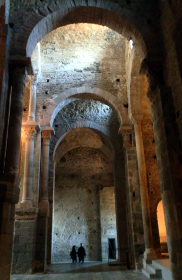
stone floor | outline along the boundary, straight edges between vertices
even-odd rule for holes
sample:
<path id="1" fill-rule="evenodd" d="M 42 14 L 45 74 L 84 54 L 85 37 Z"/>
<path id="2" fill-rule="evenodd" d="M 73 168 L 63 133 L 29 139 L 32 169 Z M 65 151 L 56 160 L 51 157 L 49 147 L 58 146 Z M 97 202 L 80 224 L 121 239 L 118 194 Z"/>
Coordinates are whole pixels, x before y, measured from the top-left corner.
<path id="1" fill-rule="evenodd" d="M 105 264 L 98 262 L 88 262 L 90 263 L 78 264 L 61 264 L 53 265 L 49 266 L 46 274 L 26 275 L 12 275 L 10 280 L 133 280 L 146 280 L 146 279 L 141 272 L 133 271 L 125 271 L 120 269 L 122 268 L 118 266 L 108 265 L 106 262 Z"/>

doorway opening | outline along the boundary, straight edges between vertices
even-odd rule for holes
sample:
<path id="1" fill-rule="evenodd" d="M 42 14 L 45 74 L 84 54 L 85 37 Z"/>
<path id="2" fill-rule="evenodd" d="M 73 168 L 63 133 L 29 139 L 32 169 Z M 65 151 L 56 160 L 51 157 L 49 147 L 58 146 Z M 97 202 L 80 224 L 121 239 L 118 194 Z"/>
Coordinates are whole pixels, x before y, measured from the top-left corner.
<path id="1" fill-rule="evenodd" d="M 116 243 L 115 238 L 109 238 L 108 241 L 108 258 L 111 259 L 116 259 Z"/>
<path id="2" fill-rule="evenodd" d="M 167 237 L 166 228 L 164 216 L 164 211 L 163 207 L 162 200 L 161 200 L 158 205 L 157 208 L 157 216 L 159 232 L 160 244 L 161 249 L 161 253 L 163 256 L 167 256 L 168 258 L 168 254 Z"/>

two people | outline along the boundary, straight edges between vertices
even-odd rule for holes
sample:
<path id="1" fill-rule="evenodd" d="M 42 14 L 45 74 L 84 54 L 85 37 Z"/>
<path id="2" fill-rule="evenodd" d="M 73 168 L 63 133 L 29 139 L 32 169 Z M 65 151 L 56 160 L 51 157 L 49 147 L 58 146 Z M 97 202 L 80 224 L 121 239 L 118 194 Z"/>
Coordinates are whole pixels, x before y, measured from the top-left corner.
<path id="1" fill-rule="evenodd" d="M 79 264 L 80 262 L 83 263 L 84 263 L 84 258 L 86 255 L 86 253 L 84 247 L 83 248 L 82 244 L 81 242 L 79 249 L 78 247 L 78 252 L 76 252 L 76 246 L 73 246 L 72 248 L 72 252 L 71 250 L 70 254 L 72 261 L 72 263 L 77 263 L 77 254 L 79 259 Z"/>

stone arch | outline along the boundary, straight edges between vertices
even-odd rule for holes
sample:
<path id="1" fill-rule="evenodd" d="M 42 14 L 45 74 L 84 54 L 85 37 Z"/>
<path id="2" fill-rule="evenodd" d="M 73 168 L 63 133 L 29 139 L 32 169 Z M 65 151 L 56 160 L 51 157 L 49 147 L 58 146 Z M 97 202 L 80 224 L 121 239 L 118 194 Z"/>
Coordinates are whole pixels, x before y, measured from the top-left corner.
<path id="1" fill-rule="evenodd" d="M 61 136 L 57 143 L 56 143 L 53 154 L 53 157 L 56 163 L 58 160 L 58 158 L 62 158 L 67 152 L 79 147 L 87 147 L 99 150 L 113 161 L 114 157 L 114 149 L 112 144 L 106 135 L 105 136 L 102 132 L 90 127 L 80 127 L 76 128 L 75 128 Z"/>
<path id="2" fill-rule="evenodd" d="M 117 99 L 117 98 L 112 95 L 108 92 L 99 88 L 92 88 L 84 86 L 79 88 L 74 88 L 67 90 L 54 100 L 54 104 L 52 105 L 52 109 L 50 110 L 52 114 L 50 118 L 50 123 L 51 127 L 52 127 L 54 120 L 59 111 L 74 100 L 73 98 L 76 97 L 90 98 L 103 102 L 108 105 L 112 107 L 115 111 L 118 117 L 120 124 L 127 123 L 128 123 L 128 117 L 126 113 L 124 111 L 124 107 L 123 109 L 122 104 L 118 104 Z"/>
<path id="3" fill-rule="evenodd" d="M 122 34 L 129 39 L 132 37 L 138 44 L 143 53 L 145 53 L 145 44 L 146 30 L 144 30 L 142 22 L 143 20 L 142 16 L 138 16 L 138 7 L 134 5 L 130 6 L 124 1 L 121 3 L 116 3 L 116 1 L 99 1 L 101 0 L 94 1 L 90 0 L 86 1 L 57 1 L 47 1 L 49 0 L 31 5 L 25 3 L 21 3 L 21 9 L 19 8 L 18 3 L 11 7 L 10 21 L 15 21 L 14 35 L 14 39 L 18 45 L 16 48 L 14 43 L 12 49 L 12 55 L 16 54 L 30 57 L 38 41 L 39 41 L 49 32 L 56 28 L 66 24 L 84 22 L 89 23 L 93 23 L 107 26 Z M 145 10 L 149 6 L 155 10 L 151 3 L 151 5 L 143 3 L 144 5 L 140 7 Z M 24 26 L 23 30 L 20 29 L 20 25 Z M 145 16 L 145 11 L 143 11 L 143 12 Z"/>

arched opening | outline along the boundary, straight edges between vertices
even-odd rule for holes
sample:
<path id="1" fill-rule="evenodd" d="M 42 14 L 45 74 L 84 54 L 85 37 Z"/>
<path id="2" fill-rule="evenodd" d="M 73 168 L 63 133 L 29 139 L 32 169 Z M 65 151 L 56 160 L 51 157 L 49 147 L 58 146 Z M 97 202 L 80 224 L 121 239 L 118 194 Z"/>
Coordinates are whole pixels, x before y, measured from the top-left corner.
<path id="1" fill-rule="evenodd" d="M 131 58 L 128 54 L 133 47 L 125 37 L 105 26 L 83 23 L 77 23 L 60 27 L 46 35 L 35 49 L 32 56 L 32 64 L 38 78 L 36 83 L 36 119 L 43 131 L 51 124 L 54 131 L 50 141 L 50 157 L 47 167 L 49 171 L 47 177 L 49 216 L 44 219 L 40 214 L 36 236 L 36 267 L 42 267 L 42 257 L 47 254 L 47 262 L 51 263 L 51 253 L 53 262 L 68 261 L 69 257 L 68 253 L 73 245 L 85 244 L 88 252 L 88 261 L 108 259 L 108 242 L 115 244 L 116 253 L 110 255 L 115 256 L 124 267 L 135 267 L 136 262 L 141 261 L 144 245 L 142 233 L 142 219 L 136 222 L 132 220 L 132 216 L 141 217 L 141 210 L 135 150 L 134 145 L 133 129 L 130 123 L 128 112 L 128 103 L 127 90 L 129 90 L 129 73 L 127 72 L 131 65 L 126 68 Z M 108 136 L 109 140 L 113 145 L 104 145 L 108 142 L 102 137 L 103 143 L 92 159 L 91 155 L 95 153 L 95 146 L 91 147 L 85 142 L 82 148 L 80 142 L 83 137 L 82 131 L 73 142 L 74 135 L 67 140 L 67 133 L 75 129 L 83 127 L 95 129 Z M 78 204 L 76 193 L 80 197 L 83 191 L 85 198 L 80 203 L 77 212 L 73 213 L 70 223 L 71 229 L 64 232 L 62 229 L 68 228 L 66 218 L 72 210 L 73 203 L 70 199 L 69 193 L 73 192 L 75 204 Z M 87 154 L 89 169 L 85 170 L 86 162 L 83 155 L 82 169 L 85 176 L 79 176 L 80 168 L 77 164 L 80 153 Z M 39 143 L 36 155 L 43 170 L 42 161 L 44 150 L 44 137 Z M 80 216 L 78 212 L 87 212 L 86 205 L 92 200 L 93 214 L 91 218 Z M 74 233 L 74 223 L 76 219 L 78 228 L 85 219 L 90 221 L 86 226 L 87 231 L 76 230 L 77 242 Z M 29 107 L 29 91 L 30 83 L 25 95 L 24 104 L 25 109 Z M 70 185 L 66 186 L 68 176 L 75 185 L 82 185 L 84 190 Z M 37 198 L 41 200 L 41 190 L 39 197 L 38 190 L 33 199 L 33 203 L 37 204 Z M 75 161 L 76 171 L 72 172 L 70 156 Z M 103 165 L 107 163 L 103 170 L 103 174 L 97 175 L 100 165 L 96 163 Z M 27 109 L 22 113 L 25 121 L 29 113 Z M 109 162 L 112 157 L 116 158 L 108 171 Z M 13 267 L 15 272 L 21 268 L 14 263 Z M 59 221 L 61 208 L 66 210 Z M 114 155 L 111 156 L 110 146 L 114 146 Z M 19 240 L 15 238 L 15 244 L 14 248 L 18 247 Z M 46 246 L 42 244 L 46 239 L 46 233 L 48 240 Z M 42 155 L 38 152 L 42 144 Z M 92 240 L 94 244 L 100 241 L 93 249 Z M 53 154 L 56 162 L 54 170 Z M 40 179 L 40 191 L 43 185 Z M 37 169 L 35 179 L 39 176 Z M 97 233 L 96 240 L 94 236 L 93 232 Z M 88 143 L 91 136 L 87 135 Z M 90 140 L 97 146 L 94 139 Z M 91 230 L 92 225 L 97 227 Z M 63 185 L 59 190 L 59 184 Z M 45 204 L 43 201 L 43 212 Z M 58 149 L 61 154 L 57 153 Z"/>
<path id="2" fill-rule="evenodd" d="M 181 240 L 181 173 L 181 99 L 178 93 L 181 92 L 180 61 L 181 57 L 180 52 L 180 6 L 174 1 L 143 1 L 139 4 L 135 1 L 86 0 L 70 1 L 14 1 L 10 0 L 1 2 L 0 15 L 2 19 L 0 52 L 2 57 L 0 76 L 2 86 L 0 112 L 2 119 L 2 135 L 0 141 L 2 163 L 1 180 L 2 191 L 0 248 L 9 248 L 8 253 L 0 255 L 0 271 L 5 268 L 7 276 L 10 272 L 13 220 L 15 205 L 18 202 L 16 206 L 14 245 L 14 261 L 19 263 L 13 267 L 14 271 L 24 273 L 45 269 L 46 261 L 51 260 L 47 254 L 47 237 L 49 248 L 51 236 L 50 219 L 52 196 L 52 152 L 58 140 L 68 131 L 78 127 L 91 127 L 111 136 L 116 150 L 117 165 L 115 163 L 117 195 L 120 199 L 116 204 L 117 208 L 118 234 L 123 247 L 120 253 L 120 260 L 124 260 L 123 251 L 136 260 L 135 256 L 142 256 L 147 264 L 155 257 L 158 246 L 156 205 L 162 196 L 165 207 L 165 214 L 171 266 L 174 280 L 180 278 L 181 256 L 182 247 Z M 82 55 L 75 49 L 76 58 L 80 56 L 80 66 L 73 68 L 75 61 L 71 53 L 72 64 L 67 62 L 69 55 L 65 54 L 58 60 L 55 52 L 60 48 L 54 48 L 51 40 L 44 40 L 55 28 L 84 23 L 96 24 L 112 29 L 102 46 L 105 48 L 101 63 L 91 61 L 86 49 L 82 48 Z M 56 102 L 73 104 L 77 113 L 77 104 L 84 95 L 97 95 L 97 89 L 101 89 L 98 101 L 102 101 L 119 111 L 119 126 L 114 127 L 115 121 L 104 127 L 98 122 L 95 126 L 95 118 L 85 120 L 82 111 L 78 118 L 69 120 L 70 114 L 61 109 L 65 122 L 62 132 L 50 141 L 52 129 L 49 124 L 54 122 L 54 116 L 51 120 L 52 112 L 59 113 L 59 106 Z M 32 71 L 30 57 L 38 42 L 49 45 L 49 48 L 38 48 L 39 53 L 44 52 L 42 67 L 46 64 L 51 52 L 54 63 L 50 72 L 48 63 L 40 76 L 40 68 Z M 20 136 L 22 116 L 23 91 L 27 72 L 32 75 L 30 85 L 26 86 L 24 104 L 22 129 L 26 135 L 20 148 Z M 112 47 L 108 38 L 114 32 L 125 36 L 125 46 L 117 40 L 117 47 Z M 146 88 L 145 77 L 139 75 L 141 63 L 149 78 L 151 104 L 146 99 Z M 95 32 L 96 43 L 93 56 L 97 54 L 99 43 L 104 41 L 101 35 L 99 39 Z M 142 215 L 137 194 L 138 180 L 140 184 L 141 195 Z M 62 65 L 63 72 L 55 75 L 56 67 Z M 73 89 L 73 95 L 69 94 L 69 101 L 62 95 Z M 69 41 L 67 34 L 61 45 L 64 53 L 64 43 Z M 125 186 L 123 198 L 119 192 L 122 187 L 119 182 Z M 123 238 L 122 226 L 127 228 L 127 233 Z M 70 52 L 70 45 L 75 46 L 71 37 L 70 44 L 66 45 Z M 153 125 L 149 108 L 152 104 Z M 19 165 L 19 148 L 21 150 L 21 166 Z M 141 56 L 138 65 L 134 58 Z M 108 97 L 111 93 L 114 97 L 111 102 Z M 120 211 L 121 205 L 125 207 L 124 212 Z M 50 82 L 52 91 L 47 89 Z M 117 58 L 113 56 L 113 50 L 117 54 Z M 143 255 L 144 247 L 143 237 L 145 241 L 145 252 Z M 36 75 L 41 80 L 35 81 Z M 106 98 L 103 93 L 109 92 Z M 143 228 L 140 224 L 143 217 Z M 56 94 L 63 97 L 57 99 Z M 18 201 L 20 187 L 20 201 Z M 126 57 L 121 60 L 122 54 Z M 157 163 L 160 169 L 158 174 Z M 138 170 L 136 164 L 136 158 L 138 163 Z M 60 127 L 58 122 L 55 127 Z M 82 45 L 82 39 L 78 42 Z M 142 102 L 139 100 L 142 94 Z M 139 180 L 135 177 L 139 174 Z M 124 247 L 124 241 L 128 237 Z"/>
<path id="3" fill-rule="evenodd" d="M 114 187 L 113 176 L 113 169 L 111 157 L 108 158 L 108 152 L 100 148 L 104 145 L 102 139 L 94 132 L 91 129 L 83 128 L 71 130 L 63 140 L 63 148 L 61 148 L 61 141 L 57 148 L 55 155 L 56 162 L 55 167 L 54 199 L 53 208 L 52 249 L 52 263 L 70 262 L 70 250 L 75 244 L 77 249 L 82 242 L 86 250 L 86 261 L 99 261 L 108 259 L 108 238 L 113 238 L 117 241 L 116 225 Z M 73 142 L 77 142 L 77 148 L 72 148 L 76 146 Z M 68 148 L 66 148 L 65 141 L 67 142 Z M 80 139 L 78 144 L 78 139 Z"/>
<path id="4" fill-rule="evenodd" d="M 108 261 L 108 239 L 115 240 L 116 253 L 115 259 L 118 255 L 115 204 L 115 197 L 113 173 L 113 165 L 114 155 L 112 133 L 116 134 L 119 128 L 116 112 L 109 106 L 98 100 L 93 99 L 93 93 L 88 99 L 88 93 L 79 97 L 69 99 L 60 110 L 54 118 L 53 126 L 55 131 L 55 135 L 51 143 L 55 143 L 53 152 L 55 163 L 53 207 L 53 216 L 52 239 L 51 245 L 52 249 L 52 263 L 68 262 L 70 258 L 69 253 L 73 245 L 79 246 L 82 242 L 87 252 L 86 261 Z M 64 212 L 71 218 L 68 221 L 64 216 Z M 67 210 L 62 213 L 63 209 Z M 97 115 L 94 114 L 97 110 Z"/>
<path id="5" fill-rule="evenodd" d="M 162 200 L 158 203 L 157 210 L 157 216 L 159 232 L 160 244 L 161 248 L 161 252 L 162 256 L 164 256 L 168 257 L 167 239 L 167 237 L 166 228 L 164 214 L 164 210 L 162 202 Z"/>
<path id="6" fill-rule="evenodd" d="M 46 257 L 50 264 L 52 247 L 52 262 L 68 261 L 70 251 L 72 246 L 85 242 L 88 253 L 88 261 L 106 259 L 108 240 L 112 243 L 115 238 L 118 253 L 111 255 L 119 258 L 119 263 L 127 267 L 135 267 L 136 263 L 141 262 L 141 256 L 144 250 L 144 244 L 142 232 L 141 206 L 140 204 L 134 133 L 130 120 L 128 109 L 129 105 L 128 95 L 130 88 L 132 61 L 132 55 L 133 43 L 114 30 L 119 31 L 119 22 L 111 29 L 102 25 L 74 22 L 81 22 L 75 19 L 75 14 L 70 13 L 63 21 L 56 22 L 57 26 L 63 26 L 49 33 L 39 42 L 32 55 L 33 68 L 38 77 L 36 88 L 37 93 L 36 112 L 36 119 L 43 131 L 50 123 L 54 130 L 55 135 L 51 137 L 50 143 L 49 178 L 48 185 L 49 211 L 50 215 L 46 218 L 38 217 L 45 229 L 39 227 L 37 235 L 36 266 L 43 266 L 42 256 Z M 111 153 L 103 143 L 102 148 L 97 151 L 94 160 L 90 155 L 95 154 L 95 147 L 81 146 L 78 139 L 76 144 L 64 151 L 66 138 L 66 134 L 75 129 L 84 127 L 93 128 L 108 136 L 114 147 L 115 161 L 111 169 L 114 169 L 114 178 L 105 184 L 103 177 L 113 174 L 113 170 L 109 172 L 105 166 L 101 179 L 97 174 L 98 168 L 94 169 L 92 162 L 107 163 Z M 86 153 L 88 159 L 89 172 L 85 169 L 86 163 L 83 156 L 82 168 L 84 175 L 79 177 L 80 171 L 80 165 L 75 167 L 76 171 L 72 173 L 71 158 L 77 163 L 77 157 L 81 163 L 80 153 Z M 28 42 L 27 51 L 32 51 L 30 45 L 37 28 L 51 28 L 44 33 L 53 30 L 53 26 L 45 25 L 46 18 L 43 25 L 37 27 L 33 30 Z M 86 231 L 79 231 L 80 224 L 89 219 Z M 62 230 L 68 227 L 67 215 L 72 217 L 71 222 L 71 232 Z M 82 185 L 83 189 L 67 185 L 67 177 L 76 185 Z M 86 206 L 92 200 L 91 208 L 93 215 L 89 218 Z M 39 241 L 44 233 L 46 241 L 46 233 L 48 240 L 46 246 Z M 115 209 L 117 229 L 107 230 L 107 227 L 114 227 L 115 219 L 114 215 Z M 78 204 L 77 193 L 80 203 L 78 209 L 74 211 L 73 203 Z M 24 105 L 28 108 L 29 98 L 25 95 Z M 62 149 L 63 155 L 57 154 L 57 149 L 63 145 Z M 66 215 L 62 214 L 60 222 L 61 208 L 66 208 Z M 52 158 L 53 153 L 57 161 L 55 169 Z M 28 114 L 28 110 L 23 113 L 25 121 Z M 34 199 L 34 204 L 39 198 L 38 192 Z M 73 202 L 70 199 L 69 193 L 73 192 Z M 96 234 L 95 238 L 90 228 L 94 225 L 93 230 Z M 65 25 L 70 22 L 70 15 L 74 23 Z M 140 69 L 141 58 L 136 68 Z M 108 196 L 112 198 L 109 202 L 105 201 Z M 86 199 L 81 200 L 82 191 Z M 73 231 L 76 229 L 77 242 Z M 77 227 L 73 227 L 75 219 L 77 223 Z M 101 154 L 107 151 L 106 158 Z M 90 243 L 97 243 L 94 248 Z M 83 211 L 86 216 L 78 214 Z M 134 220 L 133 217 L 138 217 L 138 221 Z M 39 142 L 39 148 L 44 141 Z M 54 198 L 53 195 L 53 180 L 54 184 Z M 42 257 L 38 254 L 41 249 Z M 109 204 L 113 205 L 109 211 Z M 80 140 L 84 136 L 80 134 Z M 70 144 L 74 140 L 70 138 Z M 94 21 L 91 16 L 90 22 Z M 113 198 L 115 193 L 115 203 Z M 74 212 L 71 216 L 70 211 Z"/>

